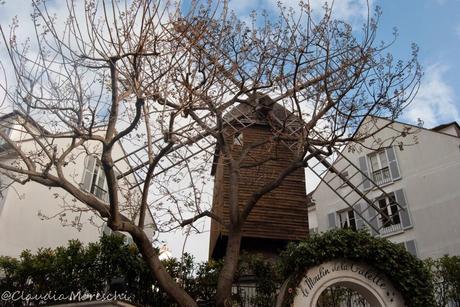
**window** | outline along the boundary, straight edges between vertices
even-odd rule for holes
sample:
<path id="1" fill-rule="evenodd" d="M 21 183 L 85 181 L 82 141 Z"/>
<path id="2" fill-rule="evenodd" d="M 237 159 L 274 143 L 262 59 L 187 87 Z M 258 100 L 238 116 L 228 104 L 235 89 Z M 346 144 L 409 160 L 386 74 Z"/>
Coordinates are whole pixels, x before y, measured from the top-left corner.
<path id="1" fill-rule="evenodd" d="M 237 133 L 236 132 L 234 136 L 233 143 L 234 145 L 243 146 L 243 134 L 238 132 Z"/>
<path id="2" fill-rule="evenodd" d="M 96 160 L 96 165 L 94 169 L 93 174 L 90 190 L 90 193 L 94 194 L 96 196 L 101 199 L 105 199 L 107 192 L 105 174 L 101 164 L 99 160 Z"/>
<path id="3" fill-rule="evenodd" d="M 391 146 L 370 154 L 358 158 L 359 164 L 359 168 L 362 174 L 362 190 L 368 190 L 380 185 L 392 183 L 397 180 L 401 179 L 401 175 L 394 148 Z"/>
<path id="4" fill-rule="evenodd" d="M 398 206 L 395 199 L 394 193 L 390 193 L 388 197 L 384 197 L 377 200 L 379 207 L 381 211 L 380 218 L 381 223 L 384 228 L 389 227 L 396 225 L 400 226 L 401 222 L 399 213 Z"/>
<path id="5" fill-rule="evenodd" d="M 132 238 L 129 234 L 127 234 L 117 231 L 112 231 L 108 226 L 105 222 L 102 228 L 102 235 L 111 236 L 115 236 L 123 238 L 123 241 L 125 245 L 129 245 L 133 243 L 134 242 Z"/>
<path id="6" fill-rule="evenodd" d="M 395 244 L 401 247 L 414 256 L 417 257 L 417 251 L 416 244 L 415 240 L 411 240 L 407 241 L 398 243 Z"/>
<path id="7" fill-rule="evenodd" d="M 355 230 L 356 230 L 356 220 L 355 215 L 353 210 L 345 210 L 347 211 L 338 212 L 339 226 L 341 228 L 349 228 Z"/>
<path id="8" fill-rule="evenodd" d="M 386 151 L 382 150 L 377 152 L 370 155 L 369 156 L 372 178 L 375 183 L 379 185 L 387 183 L 392 181 Z"/>
<path id="9" fill-rule="evenodd" d="M 309 234 L 318 234 L 318 228 L 316 227 L 312 228 L 309 228 Z"/>
<path id="10" fill-rule="evenodd" d="M 108 201 L 107 184 L 104 171 L 100 162 L 95 156 L 90 155 L 86 157 L 85 162 L 85 168 L 83 177 L 82 188 L 86 191 L 93 194 L 97 197 L 104 201 Z"/>

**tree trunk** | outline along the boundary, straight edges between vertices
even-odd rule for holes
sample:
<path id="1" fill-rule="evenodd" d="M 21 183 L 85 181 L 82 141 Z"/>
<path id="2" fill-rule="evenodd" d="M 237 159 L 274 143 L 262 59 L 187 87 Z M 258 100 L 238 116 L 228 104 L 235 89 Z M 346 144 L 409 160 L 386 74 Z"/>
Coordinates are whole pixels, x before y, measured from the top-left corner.
<path id="1" fill-rule="evenodd" d="M 198 306 L 194 299 L 183 289 L 177 284 L 169 274 L 159 259 L 158 256 L 151 243 L 146 236 L 141 230 L 137 229 L 134 234 L 130 232 L 143 257 L 151 272 L 158 281 L 161 286 L 166 293 L 182 307 L 198 307 Z"/>
<path id="2" fill-rule="evenodd" d="M 224 264 L 218 280 L 216 298 L 216 307 L 226 307 L 231 306 L 230 300 L 231 296 L 231 292 L 234 276 L 237 269 L 240 251 L 241 237 L 242 237 L 240 229 L 236 231 L 231 231 L 229 234 L 226 252 L 224 260 Z"/>

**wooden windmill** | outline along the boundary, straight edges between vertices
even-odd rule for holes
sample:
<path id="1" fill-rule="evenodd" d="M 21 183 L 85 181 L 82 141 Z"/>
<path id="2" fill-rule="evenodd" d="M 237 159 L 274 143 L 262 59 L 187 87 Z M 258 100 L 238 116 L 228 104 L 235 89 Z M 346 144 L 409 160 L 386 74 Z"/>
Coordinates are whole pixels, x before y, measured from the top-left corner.
<path id="1" fill-rule="evenodd" d="M 293 159 L 294 154 L 286 143 L 272 140 L 274 123 L 271 121 L 278 120 L 282 123 L 289 123 L 292 127 L 301 125 L 297 117 L 280 105 L 275 103 L 267 96 L 253 96 L 248 104 L 242 104 L 234 108 L 225 115 L 226 123 L 225 129 L 232 147 L 231 156 L 237 157 L 245 150 L 256 144 L 270 140 L 266 145 L 252 148 L 245 159 L 241 163 L 240 178 L 238 186 L 239 198 L 239 208 L 243 211 L 243 205 L 252 195 L 256 191 L 275 178 L 289 163 Z M 243 238 L 241 244 L 241 249 L 247 252 L 262 253 L 269 257 L 276 255 L 278 250 L 284 247 L 288 242 L 304 239 L 308 234 L 308 220 L 307 201 L 305 185 L 305 173 L 303 169 L 298 169 L 286 178 L 281 186 L 260 199 L 250 214 L 242 230 Z M 227 223 L 229 219 L 229 200 L 230 196 L 229 185 L 230 170 L 217 146 L 212 171 L 214 178 L 213 211 Z M 210 257 L 215 258 L 220 258 L 224 255 L 228 231 L 219 223 L 211 220 Z"/>

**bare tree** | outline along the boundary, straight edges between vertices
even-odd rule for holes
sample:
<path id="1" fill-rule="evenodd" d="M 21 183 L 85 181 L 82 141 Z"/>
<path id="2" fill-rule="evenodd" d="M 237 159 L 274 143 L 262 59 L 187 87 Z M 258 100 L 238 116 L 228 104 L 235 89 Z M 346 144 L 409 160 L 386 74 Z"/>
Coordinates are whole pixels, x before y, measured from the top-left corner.
<path id="1" fill-rule="evenodd" d="M 33 19 L 35 32 L 31 40 L 19 43 L 15 33 L 16 23 L 9 30 L 2 25 L 1 34 L 17 81 L 3 87 L 8 102 L 26 115 L 21 118 L 21 129 L 31 137 L 35 150 L 27 152 L 0 130 L 0 135 L 16 153 L 15 162 L 0 165 L 1 172 L 22 185 L 32 180 L 48 187 L 59 187 L 99 214 L 111 229 L 130 233 L 151 271 L 167 293 L 182 306 L 197 306 L 196 302 L 168 275 L 158 258 L 158 253 L 143 230 L 147 208 L 153 210 L 159 232 L 192 225 L 201 218 L 213 218 L 228 230 L 229 236 L 224 263 L 218 283 L 216 299 L 217 307 L 228 304 L 240 252 L 241 230 L 253 208 L 263 196 L 277 188 L 289 174 L 305 167 L 314 157 L 331 155 L 331 148 L 365 140 L 371 133 L 355 133 L 365 117 L 374 115 L 394 120 L 408 104 L 417 90 L 421 73 L 416 57 L 417 47 L 407 61 L 395 61 L 386 51 L 391 44 L 375 43 L 380 10 L 370 15 L 360 30 L 333 18 L 329 7 L 325 7 L 321 17 L 312 12 L 308 3 L 302 3 L 294 10 L 280 7 L 278 17 L 268 14 L 252 15 L 249 22 L 242 22 L 227 7 L 227 2 L 184 5 L 137 0 L 131 1 L 86 1 L 82 7 L 68 0 L 66 20 L 53 16 L 44 1 L 33 1 Z M 238 185 L 241 170 L 259 167 L 271 159 L 253 160 L 250 151 L 263 148 L 269 155 L 280 143 L 292 149 L 292 159 L 270 182 L 258 188 L 242 207 L 239 200 Z M 217 145 L 230 172 L 230 214 L 228 222 L 216 216 L 203 199 L 203 186 L 207 184 L 206 173 L 212 163 L 213 148 Z M 108 199 L 104 201 L 83 189 L 65 174 L 64 169 L 80 152 L 97 154 L 107 179 Z M 227 130 L 235 106 L 244 106 L 264 117 L 273 134 L 261 142 L 245 144 L 240 154 L 232 154 L 233 131 Z M 120 142 L 127 150 L 132 169 L 122 171 L 116 168 L 118 161 L 113 156 L 113 147 Z M 122 200 L 128 198 L 136 209 L 135 219 L 122 213 Z M 130 176 L 130 185 L 140 189 L 139 198 L 127 197 L 123 182 Z M 284 116 L 273 116 L 274 108 L 281 108 Z M 41 125 L 47 129 L 32 129 Z"/>

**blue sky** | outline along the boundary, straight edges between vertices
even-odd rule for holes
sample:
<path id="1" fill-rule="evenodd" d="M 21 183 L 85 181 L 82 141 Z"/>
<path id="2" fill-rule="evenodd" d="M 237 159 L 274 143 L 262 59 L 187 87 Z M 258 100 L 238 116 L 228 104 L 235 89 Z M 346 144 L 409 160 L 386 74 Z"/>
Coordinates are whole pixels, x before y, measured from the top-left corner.
<path id="1" fill-rule="evenodd" d="M 400 120 L 416 124 L 418 117 L 424 121 L 427 128 L 443 123 L 453 121 L 460 121 L 460 0 L 373 0 L 371 4 L 381 6 L 383 13 L 379 29 L 379 39 L 389 40 L 394 27 L 398 27 L 399 37 L 390 50 L 397 58 L 405 58 L 410 55 L 412 42 L 418 44 L 420 48 L 419 59 L 424 69 L 424 75 L 418 95 L 411 106 L 407 110 Z M 12 18 L 17 14 L 22 26 L 18 33 L 25 36 L 30 34 L 27 24 L 30 19 L 30 14 L 25 8 L 30 7 L 30 0 L 6 0 L 4 5 L 0 5 L 0 24 L 4 26 L 10 23 Z M 367 10 L 364 0 L 336 0 L 334 4 L 335 17 L 346 20 L 357 26 L 361 24 Z M 231 0 L 230 5 L 242 18 L 246 18 L 252 10 L 260 11 L 264 9 L 275 12 L 277 0 Z M 201 260 L 207 259 L 209 233 L 205 233 L 189 239 L 186 249 Z M 185 237 L 178 233 L 167 238 L 169 247 L 173 250 L 175 256 L 179 256 Z M 323 0 L 310 0 L 313 9 L 320 10 Z M 65 8 L 65 0 L 53 1 L 57 10 Z M 298 0 L 285 0 L 287 4 L 294 5 Z M 0 46 L 0 58 L 5 56 L 2 46 Z"/>
<path id="2" fill-rule="evenodd" d="M 420 46 L 420 61 L 424 69 L 424 75 L 421 88 L 413 104 L 403 118 L 413 122 L 416 116 L 420 116 L 425 122 L 426 127 L 452 120 L 459 121 L 460 99 L 460 13 L 460 0 L 414 0 L 410 1 L 378 1 L 384 11 L 380 28 L 382 34 L 387 35 L 393 26 L 397 26 L 399 33 L 398 40 L 391 50 L 396 56 L 403 56 L 412 41 Z"/>

